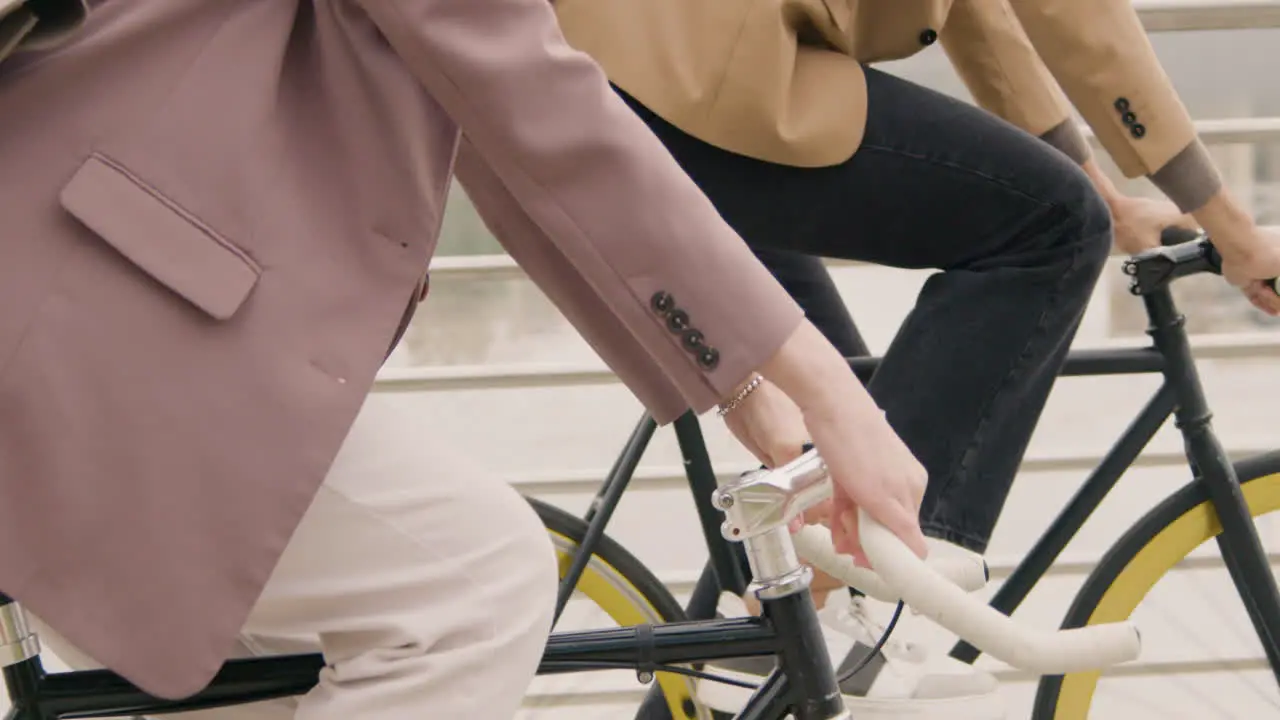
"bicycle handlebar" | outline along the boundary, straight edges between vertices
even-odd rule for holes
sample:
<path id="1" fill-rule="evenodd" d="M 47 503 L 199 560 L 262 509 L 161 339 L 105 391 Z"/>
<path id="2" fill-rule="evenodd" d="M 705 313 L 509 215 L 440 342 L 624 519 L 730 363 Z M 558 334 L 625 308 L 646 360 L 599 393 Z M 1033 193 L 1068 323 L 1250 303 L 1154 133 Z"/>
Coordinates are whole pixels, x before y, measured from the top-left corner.
<path id="1" fill-rule="evenodd" d="M 861 569 L 865 576 L 854 577 L 842 572 L 831 573 L 860 588 L 875 590 L 880 598 L 899 599 L 984 652 L 1015 667 L 1050 675 L 1098 669 L 1137 658 L 1141 642 L 1137 631 L 1128 621 L 1053 632 L 1026 628 L 969 593 L 948 576 L 961 565 L 928 562 L 917 558 L 903 542 L 860 509 L 860 541 L 874 569 Z M 794 548 L 800 550 L 785 528 L 789 522 L 830 495 L 832 483 L 826 464 L 814 448 L 775 470 L 756 470 L 718 488 L 712 503 L 727 516 L 721 532 L 729 539 L 745 542 L 755 581 L 771 592 L 792 585 L 797 571 Z M 810 529 L 798 534 L 800 544 L 821 540 L 828 550 L 808 556 L 834 555 L 829 539 Z"/>
<path id="2" fill-rule="evenodd" d="M 1155 272 L 1164 280 L 1206 272 L 1221 275 L 1222 258 L 1205 232 L 1178 227 L 1170 227 L 1161 232 L 1161 246 L 1133 256 L 1126 264 L 1126 273 L 1138 277 L 1144 263 L 1151 263 L 1158 260 L 1162 265 Z M 1272 278 L 1266 282 L 1275 293 L 1280 294 L 1280 278 Z"/>
<path id="3" fill-rule="evenodd" d="M 1140 633 L 1128 621 L 1095 625 L 1074 629 L 1046 631 L 1024 627 L 949 581 L 918 557 L 898 538 L 860 509 L 860 538 L 864 550 L 883 581 L 897 592 L 904 602 L 989 655 L 1014 667 L 1046 675 L 1095 670 L 1136 659 L 1141 649 Z"/>
<path id="4" fill-rule="evenodd" d="M 885 602 L 895 603 L 903 598 L 872 569 L 858 566 L 850 556 L 841 554 L 835 550 L 830 532 L 826 527 L 819 525 L 807 525 L 792 536 L 797 554 L 815 568 L 843 582 L 870 597 Z M 983 588 L 990 576 L 986 562 L 975 556 L 968 557 L 958 556 L 931 557 L 926 560 L 927 564 L 943 578 L 967 592 L 972 592 Z"/>

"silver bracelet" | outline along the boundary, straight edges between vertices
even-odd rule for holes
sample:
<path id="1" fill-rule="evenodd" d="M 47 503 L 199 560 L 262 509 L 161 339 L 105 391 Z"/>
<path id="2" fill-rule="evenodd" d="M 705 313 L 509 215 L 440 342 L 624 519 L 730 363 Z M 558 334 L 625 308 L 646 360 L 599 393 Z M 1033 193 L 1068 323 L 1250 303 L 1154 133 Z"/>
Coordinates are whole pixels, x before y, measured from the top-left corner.
<path id="1" fill-rule="evenodd" d="M 722 418 L 732 411 L 760 386 L 764 379 L 761 375 L 755 374 L 753 378 L 731 399 L 726 403 L 720 406 L 717 413 L 718 417 Z"/>

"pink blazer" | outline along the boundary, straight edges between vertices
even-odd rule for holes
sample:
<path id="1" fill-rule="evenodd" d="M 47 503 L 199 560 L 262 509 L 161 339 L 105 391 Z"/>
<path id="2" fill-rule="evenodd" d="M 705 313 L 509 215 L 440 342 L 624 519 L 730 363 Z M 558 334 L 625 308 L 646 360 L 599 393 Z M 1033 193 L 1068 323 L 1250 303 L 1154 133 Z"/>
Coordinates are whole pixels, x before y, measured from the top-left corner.
<path id="1" fill-rule="evenodd" d="M 0 589 L 25 604 L 93 656 L 152 693 L 174 698 L 198 691 L 216 671 L 340 445 L 391 343 L 435 246 L 462 128 L 469 140 L 457 165 L 467 190 L 506 247 L 660 420 L 709 407 L 776 350 L 801 319 L 797 308 L 607 85 L 597 66 L 564 43 L 547 0 L 107 0 L 97 2 L 77 39 L 54 49 L 16 54 L 0 65 Z"/>

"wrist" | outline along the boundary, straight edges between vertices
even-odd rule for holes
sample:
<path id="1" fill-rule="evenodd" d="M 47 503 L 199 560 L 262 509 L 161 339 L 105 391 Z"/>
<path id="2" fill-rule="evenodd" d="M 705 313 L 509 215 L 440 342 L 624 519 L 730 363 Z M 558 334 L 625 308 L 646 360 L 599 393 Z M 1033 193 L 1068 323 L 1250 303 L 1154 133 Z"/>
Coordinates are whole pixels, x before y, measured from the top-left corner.
<path id="1" fill-rule="evenodd" d="M 1206 232 L 1212 240 L 1216 249 L 1225 256 L 1238 256 L 1250 254 L 1256 249 L 1251 246 L 1256 226 L 1252 215 L 1239 205 L 1224 187 L 1211 197 L 1203 206 L 1192 213 L 1196 221 Z"/>
<path id="2" fill-rule="evenodd" d="M 761 374 L 795 403 L 805 417 L 805 423 L 831 423 L 838 418 L 853 419 L 874 413 L 879 416 L 879 407 L 849 367 L 849 363 L 808 320 L 804 320 L 773 357 L 759 369 Z"/>
<path id="3" fill-rule="evenodd" d="M 757 390 L 765 380 L 759 373 L 753 373 L 748 379 L 738 384 L 728 396 L 718 404 L 717 415 L 722 418 L 737 408 L 753 393 Z"/>
<path id="4" fill-rule="evenodd" d="M 1094 187 L 1110 208 L 1124 197 L 1111 179 L 1103 172 L 1094 159 L 1090 158 L 1081 164 L 1081 168 L 1090 179 Z"/>

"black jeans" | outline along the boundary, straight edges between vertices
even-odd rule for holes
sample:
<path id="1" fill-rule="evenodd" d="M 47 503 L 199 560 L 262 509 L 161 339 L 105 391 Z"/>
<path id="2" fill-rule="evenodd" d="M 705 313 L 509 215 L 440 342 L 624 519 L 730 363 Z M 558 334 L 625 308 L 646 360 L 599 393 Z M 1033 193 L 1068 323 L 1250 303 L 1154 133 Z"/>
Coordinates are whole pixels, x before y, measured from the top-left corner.
<path id="1" fill-rule="evenodd" d="M 869 113 L 864 141 L 852 158 L 840 165 L 814 169 L 776 165 L 724 151 L 688 136 L 623 94 L 727 220 L 797 298 L 823 332 L 844 352 L 861 355 L 867 351 L 817 257 L 804 260 L 796 254 L 853 259 L 897 267 L 942 270 L 929 277 L 868 388 L 894 428 L 926 468 L 930 479 L 920 518 L 926 534 L 984 552 L 1015 475 L 1111 245 L 1110 214 L 1084 173 L 1065 156 L 1037 138 L 973 106 L 873 69 L 867 69 Z"/>

